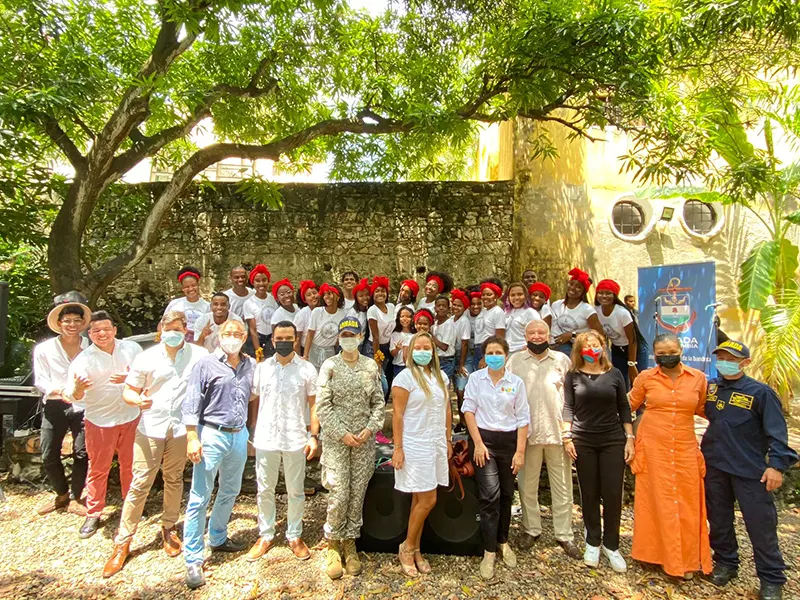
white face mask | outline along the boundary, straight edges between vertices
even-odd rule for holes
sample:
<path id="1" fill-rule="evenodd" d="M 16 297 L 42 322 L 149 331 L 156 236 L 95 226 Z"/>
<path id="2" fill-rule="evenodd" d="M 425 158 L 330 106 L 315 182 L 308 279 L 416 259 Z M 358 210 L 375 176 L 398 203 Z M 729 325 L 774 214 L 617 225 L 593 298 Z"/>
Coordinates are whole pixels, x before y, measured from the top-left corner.
<path id="1" fill-rule="evenodd" d="M 347 337 L 345 338 L 339 338 L 339 344 L 343 351 L 352 352 L 358 350 L 359 346 L 361 343 L 361 337 Z"/>
<path id="2" fill-rule="evenodd" d="M 220 337 L 220 346 L 223 351 L 227 354 L 237 354 L 241 349 L 244 343 L 244 340 L 234 337 L 230 336 Z"/>

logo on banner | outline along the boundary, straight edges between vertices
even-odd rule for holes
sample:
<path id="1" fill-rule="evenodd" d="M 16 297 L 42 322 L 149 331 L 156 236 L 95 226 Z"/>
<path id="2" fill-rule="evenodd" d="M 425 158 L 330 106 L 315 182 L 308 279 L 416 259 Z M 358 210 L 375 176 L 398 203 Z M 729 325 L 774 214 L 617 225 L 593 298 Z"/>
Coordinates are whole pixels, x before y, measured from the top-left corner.
<path id="1" fill-rule="evenodd" d="M 659 307 L 657 318 L 659 325 L 665 329 L 675 334 L 685 333 L 691 327 L 697 316 L 691 305 L 691 287 L 681 287 L 681 280 L 674 276 L 665 288 L 658 290 L 658 299 Z"/>

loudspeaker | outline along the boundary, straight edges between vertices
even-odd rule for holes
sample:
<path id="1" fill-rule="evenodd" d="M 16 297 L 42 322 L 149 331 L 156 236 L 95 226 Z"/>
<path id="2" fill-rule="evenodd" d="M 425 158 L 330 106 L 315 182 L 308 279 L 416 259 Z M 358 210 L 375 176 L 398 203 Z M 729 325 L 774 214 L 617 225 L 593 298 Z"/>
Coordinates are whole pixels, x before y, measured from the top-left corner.
<path id="1" fill-rule="evenodd" d="M 9 286 L 8 288 L 8 282 L 0 281 L 0 367 L 4 366 L 6 351 L 6 335 L 8 316 Z"/>
<path id="2" fill-rule="evenodd" d="M 405 539 L 411 503 L 411 495 L 399 492 L 394 489 L 394 470 L 376 470 L 369 483 L 363 506 L 363 524 L 361 530 L 361 537 L 356 541 L 359 551 L 374 552 L 396 553 L 399 545 Z"/>
<path id="3" fill-rule="evenodd" d="M 457 486 L 451 491 L 443 487 L 438 487 L 437 503 L 425 522 L 421 541 L 421 550 L 426 553 L 468 556 L 481 555 L 483 551 L 482 539 L 480 529 L 480 518 L 477 485 L 473 477 L 463 477 L 464 498 L 460 500 L 460 493 Z"/>

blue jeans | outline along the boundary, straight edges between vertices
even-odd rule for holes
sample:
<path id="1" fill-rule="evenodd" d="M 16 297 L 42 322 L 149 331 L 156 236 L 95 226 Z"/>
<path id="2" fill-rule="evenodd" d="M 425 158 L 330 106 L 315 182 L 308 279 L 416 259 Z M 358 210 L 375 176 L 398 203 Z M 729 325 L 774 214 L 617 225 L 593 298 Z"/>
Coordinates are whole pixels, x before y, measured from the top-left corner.
<path id="1" fill-rule="evenodd" d="M 236 433 L 226 433 L 200 425 L 199 432 L 203 455 L 201 461 L 194 465 L 191 486 L 184 519 L 184 557 L 187 565 L 202 564 L 204 557 L 204 536 L 207 508 L 213 490 L 215 478 L 219 472 L 218 490 L 209 522 L 209 540 L 212 547 L 223 544 L 227 538 L 227 528 L 235 501 L 241 489 L 242 477 L 247 457 L 248 430 L 244 428 Z"/>
<path id="2" fill-rule="evenodd" d="M 472 359 L 472 368 L 473 372 L 480 370 L 480 363 L 484 356 L 484 352 L 482 344 L 476 344 L 474 347 Z"/>
<path id="3" fill-rule="evenodd" d="M 568 342 L 567 344 L 557 345 L 551 346 L 551 349 L 561 352 L 565 354 L 569 357 L 571 357 L 572 350 L 573 346 L 572 342 Z"/>
<path id="4" fill-rule="evenodd" d="M 454 355 L 449 357 L 444 357 L 440 358 L 440 368 L 447 376 L 449 381 L 453 383 L 453 379 L 455 364 L 455 359 Z"/>
<path id="5" fill-rule="evenodd" d="M 393 364 L 393 375 L 395 379 L 406 367 L 405 365 L 397 365 Z"/>
<path id="6" fill-rule="evenodd" d="M 473 360 L 473 356 L 469 352 L 465 360 L 465 369 L 468 375 L 466 376 L 455 374 L 454 381 L 454 388 L 459 392 L 463 392 L 467 384 L 469 375 L 474 371 Z"/>

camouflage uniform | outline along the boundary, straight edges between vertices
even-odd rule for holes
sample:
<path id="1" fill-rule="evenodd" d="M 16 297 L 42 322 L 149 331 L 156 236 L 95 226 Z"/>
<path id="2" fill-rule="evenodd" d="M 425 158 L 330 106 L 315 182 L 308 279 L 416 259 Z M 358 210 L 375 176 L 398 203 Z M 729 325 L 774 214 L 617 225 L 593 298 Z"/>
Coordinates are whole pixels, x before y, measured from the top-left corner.
<path id="1" fill-rule="evenodd" d="M 355 367 L 348 366 L 340 354 L 326 360 L 320 368 L 316 400 L 316 410 L 321 425 L 322 451 L 321 461 L 323 485 L 329 490 L 327 520 L 324 529 L 326 537 L 333 540 L 355 539 L 360 536 L 363 503 L 368 483 L 374 472 L 375 456 L 374 434 L 383 426 L 385 405 L 377 363 L 361 354 Z M 341 440 L 347 432 L 357 436 L 366 427 L 374 435 L 367 442 L 356 448 L 347 447 Z"/>

